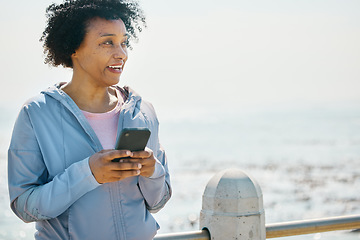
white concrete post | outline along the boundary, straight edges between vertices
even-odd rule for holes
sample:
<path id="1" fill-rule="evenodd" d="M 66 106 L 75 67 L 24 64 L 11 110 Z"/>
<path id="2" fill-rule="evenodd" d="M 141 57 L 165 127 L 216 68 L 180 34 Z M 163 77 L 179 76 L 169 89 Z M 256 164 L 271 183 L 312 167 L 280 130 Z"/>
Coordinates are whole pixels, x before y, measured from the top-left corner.
<path id="1" fill-rule="evenodd" d="M 246 174 L 242 171 L 237 169 L 229 169 L 220 172 L 213 177 L 206 186 L 203 196 L 202 209 L 200 215 L 200 229 L 208 228 L 211 239 L 216 240 L 265 240 L 266 236 L 265 219 L 263 204 L 262 194 L 260 186 Z"/>

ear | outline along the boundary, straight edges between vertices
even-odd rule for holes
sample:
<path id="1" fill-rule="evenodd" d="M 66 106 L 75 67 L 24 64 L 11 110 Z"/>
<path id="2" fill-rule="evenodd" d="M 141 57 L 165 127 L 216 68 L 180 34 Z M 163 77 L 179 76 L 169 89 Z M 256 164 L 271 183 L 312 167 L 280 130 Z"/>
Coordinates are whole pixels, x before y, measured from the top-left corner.
<path id="1" fill-rule="evenodd" d="M 76 51 L 74 51 L 71 55 L 71 59 L 73 63 L 73 66 L 75 61 L 76 63 L 78 56 L 78 55 Z"/>

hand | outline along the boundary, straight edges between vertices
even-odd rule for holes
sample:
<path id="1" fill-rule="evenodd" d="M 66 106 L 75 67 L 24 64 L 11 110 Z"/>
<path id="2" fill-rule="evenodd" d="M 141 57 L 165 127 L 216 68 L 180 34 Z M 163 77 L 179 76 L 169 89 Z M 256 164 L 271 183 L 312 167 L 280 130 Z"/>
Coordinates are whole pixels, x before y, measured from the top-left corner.
<path id="1" fill-rule="evenodd" d="M 148 148 L 147 148 L 143 151 L 132 152 L 132 157 L 128 160 L 133 163 L 140 163 L 142 166 L 140 170 L 140 175 L 145 177 L 149 177 L 153 175 L 155 169 L 155 165 L 156 161 L 152 150 Z"/>
<path id="2" fill-rule="evenodd" d="M 97 182 L 102 183 L 113 182 L 121 180 L 129 177 L 136 176 L 140 174 L 140 170 L 142 166 L 140 162 L 134 161 L 128 161 L 112 162 L 112 160 L 116 158 L 133 157 L 133 153 L 129 151 L 125 150 L 103 150 L 97 153 L 96 153 L 89 158 L 89 162 L 90 168 Z M 143 156 L 146 154 L 141 154 L 139 155 Z"/>

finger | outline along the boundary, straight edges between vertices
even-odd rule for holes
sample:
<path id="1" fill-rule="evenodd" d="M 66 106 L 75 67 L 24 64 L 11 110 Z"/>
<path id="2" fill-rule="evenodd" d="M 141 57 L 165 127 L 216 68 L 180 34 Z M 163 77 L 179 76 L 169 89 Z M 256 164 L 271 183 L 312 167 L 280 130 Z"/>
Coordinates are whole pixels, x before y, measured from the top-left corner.
<path id="1" fill-rule="evenodd" d="M 121 158 L 132 157 L 133 155 L 131 151 L 127 150 L 111 150 L 107 151 L 104 151 L 102 154 L 102 158 L 106 161 L 110 161 L 117 158 Z"/>
<path id="2" fill-rule="evenodd" d="M 127 170 L 125 171 L 114 171 L 112 172 L 112 176 L 113 178 L 117 178 L 119 180 L 130 177 L 135 176 L 136 176 L 140 175 L 141 171 L 139 170 Z"/>
<path id="3" fill-rule="evenodd" d="M 119 171 L 134 170 L 140 170 L 142 168 L 142 164 L 140 163 L 135 163 L 129 162 L 119 163 L 113 162 L 115 163 L 111 163 L 110 166 L 111 170 L 115 171 Z"/>
<path id="4" fill-rule="evenodd" d="M 147 166 L 153 166 L 157 163 L 156 162 L 155 158 L 129 158 L 128 161 L 131 162 L 136 163 L 140 163 L 143 167 L 143 168 Z"/>
<path id="5" fill-rule="evenodd" d="M 146 158 L 150 158 L 153 154 L 154 153 L 150 150 L 151 151 L 140 151 L 132 152 L 132 158 L 139 158 L 143 159 Z"/>
<path id="6" fill-rule="evenodd" d="M 151 177 L 149 176 L 153 175 L 154 171 L 155 171 L 155 167 L 153 166 L 148 166 L 144 165 L 142 169 L 141 170 L 140 176 L 141 175 L 147 177 Z"/>

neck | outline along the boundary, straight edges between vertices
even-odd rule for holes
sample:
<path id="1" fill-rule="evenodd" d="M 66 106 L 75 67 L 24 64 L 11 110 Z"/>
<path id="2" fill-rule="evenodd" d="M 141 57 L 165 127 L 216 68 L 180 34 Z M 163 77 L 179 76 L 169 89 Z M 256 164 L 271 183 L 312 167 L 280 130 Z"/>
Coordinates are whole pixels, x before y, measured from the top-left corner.
<path id="1" fill-rule="evenodd" d="M 115 89 L 111 87 L 105 86 L 97 86 L 93 84 L 89 81 L 79 81 L 73 77 L 71 81 L 63 86 L 61 89 L 71 97 L 81 110 L 94 113 L 103 113 L 111 110 L 115 107 L 117 103 L 117 99 Z"/>

